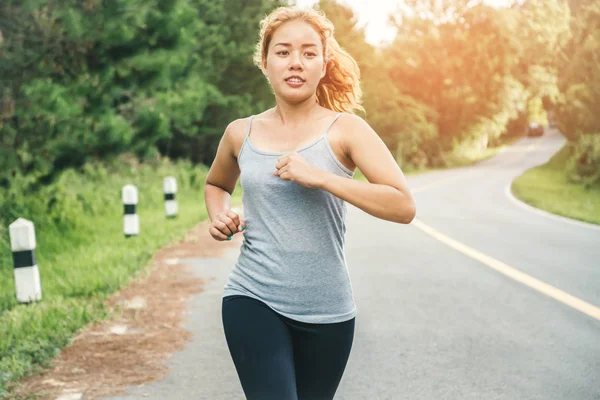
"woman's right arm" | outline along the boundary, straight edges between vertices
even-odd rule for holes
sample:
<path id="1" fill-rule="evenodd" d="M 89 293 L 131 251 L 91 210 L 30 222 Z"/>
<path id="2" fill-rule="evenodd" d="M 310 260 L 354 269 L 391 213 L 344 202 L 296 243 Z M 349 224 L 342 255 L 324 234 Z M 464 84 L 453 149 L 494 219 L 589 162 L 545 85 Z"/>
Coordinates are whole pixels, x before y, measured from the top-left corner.
<path id="1" fill-rule="evenodd" d="M 237 161 L 236 151 L 240 148 L 245 126 L 245 119 L 240 119 L 230 123 L 220 141 L 215 158 L 208 173 L 205 183 L 205 203 L 211 223 L 209 231 L 215 240 L 226 240 L 236 233 L 240 232 L 245 225 L 238 214 L 231 210 L 231 197 L 240 175 L 240 170 Z"/>

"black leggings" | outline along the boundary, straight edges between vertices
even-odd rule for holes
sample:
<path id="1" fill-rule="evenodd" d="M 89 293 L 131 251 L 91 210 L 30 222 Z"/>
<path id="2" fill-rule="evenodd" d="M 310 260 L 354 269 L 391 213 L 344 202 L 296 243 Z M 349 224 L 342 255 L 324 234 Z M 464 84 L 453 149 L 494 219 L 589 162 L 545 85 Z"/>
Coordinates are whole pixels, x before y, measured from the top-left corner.
<path id="1" fill-rule="evenodd" d="M 332 400 L 342 377 L 352 347 L 355 319 L 338 323 L 322 324 L 313 324 L 296 321 L 279 314 L 260 301 L 243 295 L 223 297 L 222 308 L 222 320 L 227 343 L 247 400 Z"/>

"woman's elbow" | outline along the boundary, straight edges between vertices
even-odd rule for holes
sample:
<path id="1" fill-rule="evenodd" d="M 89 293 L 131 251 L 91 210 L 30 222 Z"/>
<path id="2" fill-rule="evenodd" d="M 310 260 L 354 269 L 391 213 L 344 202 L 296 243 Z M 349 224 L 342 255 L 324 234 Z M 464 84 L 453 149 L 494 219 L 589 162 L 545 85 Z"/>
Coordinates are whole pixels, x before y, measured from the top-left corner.
<path id="1" fill-rule="evenodd" d="M 407 218 L 405 224 L 410 224 L 414 219 L 416 215 L 416 206 L 413 201 L 409 207 L 409 211 L 407 214 Z"/>
<path id="2" fill-rule="evenodd" d="M 402 224 L 410 224 L 416 216 L 416 206 L 413 200 L 411 199 L 403 204 L 399 209 L 398 215 L 395 221 Z"/>

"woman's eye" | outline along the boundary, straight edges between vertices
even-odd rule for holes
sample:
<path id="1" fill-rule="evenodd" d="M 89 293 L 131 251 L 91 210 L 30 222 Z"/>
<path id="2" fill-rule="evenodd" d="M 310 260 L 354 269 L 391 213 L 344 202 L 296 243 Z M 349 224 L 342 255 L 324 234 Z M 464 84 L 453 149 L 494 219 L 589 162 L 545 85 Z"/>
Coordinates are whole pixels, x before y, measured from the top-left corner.
<path id="1" fill-rule="evenodd" d="M 312 57 L 316 56 L 316 54 L 311 52 L 308 52 L 304 54 L 308 55 L 306 56 Z"/>
<path id="2" fill-rule="evenodd" d="M 285 55 L 289 52 L 285 51 L 280 51 L 275 54 L 281 55 Z M 284 53 L 286 54 L 283 54 Z"/>

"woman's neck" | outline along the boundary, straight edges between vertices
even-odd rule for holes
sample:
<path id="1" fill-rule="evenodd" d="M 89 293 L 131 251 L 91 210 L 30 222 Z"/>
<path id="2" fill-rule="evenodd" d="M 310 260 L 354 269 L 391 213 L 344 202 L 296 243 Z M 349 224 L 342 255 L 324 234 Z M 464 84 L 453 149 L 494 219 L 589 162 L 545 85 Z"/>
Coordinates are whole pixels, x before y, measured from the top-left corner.
<path id="1" fill-rule="evenodd" d="M 312 119 L 320 111 L 321 107 L 316 101 L 315 95 L 300 103 L 291 104 L 278 99 L 275 108 L 273 109 L 274 117 L 279 119 L 283 125 L 290 126 L 295 126 L 303 124 L 308 120 Z"/>

